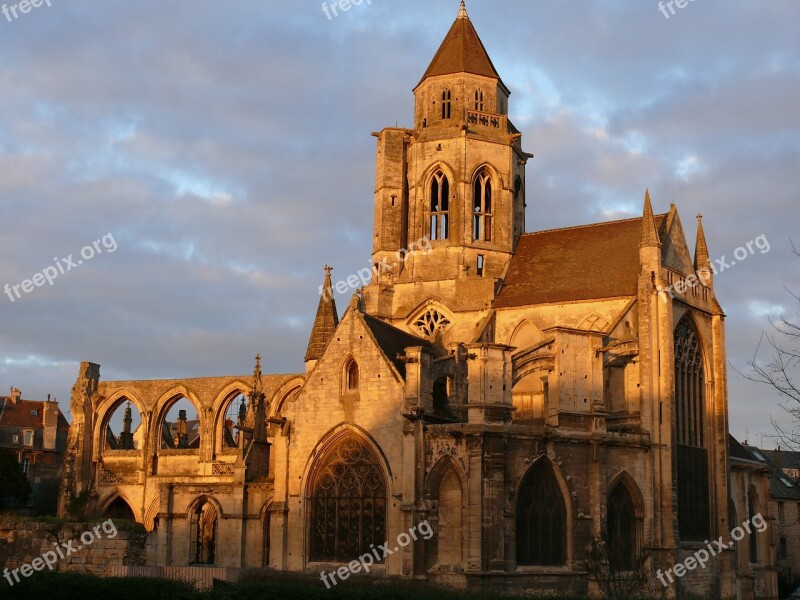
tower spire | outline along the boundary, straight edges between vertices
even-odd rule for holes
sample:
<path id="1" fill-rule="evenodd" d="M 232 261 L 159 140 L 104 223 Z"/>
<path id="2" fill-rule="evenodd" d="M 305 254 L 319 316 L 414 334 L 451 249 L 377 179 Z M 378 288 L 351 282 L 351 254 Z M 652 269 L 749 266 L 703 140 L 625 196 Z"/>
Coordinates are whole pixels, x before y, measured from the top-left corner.
<path id="1" fill-rule="evenodd" d="M 710 259 L 702 222 L 702 214 L 698 214 L 697 217 L 698 224 L 697 229 L 697 236 L 695 248 L 694 264 L 695 272 L 704 275 L 710 280 L 712 276 L 712 264 Z M 707 280 L 703 278 L 704 282 Z"/>
<path id="2" fill-rule="evenodd" d="M 339 323 L 331 280 L 332 267 L 326 265 L 324 269 L 326 274 L 323 284 L 320 288 L 320 299 L 305 358 L 306 363 L 317 360 L 321 357 L 323 352 Z"/>
<path id="3" fill-rule="evenodd" d="M 660 247 L 660 240 L 656 229 L 652 206 L 649 191 L 647 187 L 645 194 L 644 207 L 642 225 L 642 234 L 640 247 Z"/>

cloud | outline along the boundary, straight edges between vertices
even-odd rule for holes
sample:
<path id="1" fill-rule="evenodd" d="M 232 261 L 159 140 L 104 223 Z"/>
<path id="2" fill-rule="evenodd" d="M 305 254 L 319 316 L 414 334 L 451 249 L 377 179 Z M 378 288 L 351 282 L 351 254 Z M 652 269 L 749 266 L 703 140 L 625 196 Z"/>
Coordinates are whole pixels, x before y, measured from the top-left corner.
<path id="1" fill-rule="evenodd" d="M 104 379 L 170 377 L 249 372 L 255 352 L 263 352 L 267 371 L 300 371 L 325 263 L 334 264 L 338 273 L 352 273 L 366 263 L 371 248 L 375 145 L 370 132 L 388 126 L 412 124 L 413 89 L 455 16 L 456 3 L 372 1 L 328 21 L 317 3 L 244 0 L 233 6 L 208 0 L 75 2 L 32 11 L 12 23 L 0 22 L 0 203 L 4 232 L 0 239 L 0 283 L 16 283 L 105 234 L 114 234 L 119 251 L 97 258 L 19 302 L 2 304 L 0 371 L 6 384 L 21 387 L 28 398 L 52 393 L 65 401 L 81 359 L 100 362 Z M 731 2 L 722 11 L 712 3 L 697 2 L 666 21 L 653 2 L 599 0 L 574 6 L 557 0 L 492 2 L 471 0 L 469 12 L 512 95 L 510 111 L 527 150 L 536 154 L 528 169 L 528 230 L 638 215 L 645 186 L 649 186 L 658 212 L 677 202 L 691 238 L 691 215 L 703 212 L 712 255 L 721 256 L 764 233 L 774 247 L 717 278 L 718 293 L 727 312 L 729 359 L 739 365 L 754 351 L 770 311 L 795 305 L 783 286 L 798 291 L 798 262 L 788 246 L 798 215 L 800 112 L 797 104 L 800 45 L 792 4 Z M 765 414 L 776 414 L 776 398 L 730 374 L 731 429 L 740 439 L 746 431 L 771 432 Z"/>

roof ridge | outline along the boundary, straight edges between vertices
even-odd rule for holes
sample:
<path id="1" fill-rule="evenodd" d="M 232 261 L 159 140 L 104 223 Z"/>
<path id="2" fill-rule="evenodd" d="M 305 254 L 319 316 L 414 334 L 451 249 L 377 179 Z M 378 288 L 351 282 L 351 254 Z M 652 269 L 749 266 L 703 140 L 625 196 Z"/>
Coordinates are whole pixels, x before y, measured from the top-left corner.
<path id="1" fill-rule="evenodd" d="M 553 232 L 562 231 L 601 226 L 613 224 L 633 222 L 642 220 L 642 216 L 623 219 L 616 220 L 593 223 L 555 228 L 523 233 L 521 237 Z M 661 213 L 654 215 L 654 218 L 666 218 L 669 213 Z"/>

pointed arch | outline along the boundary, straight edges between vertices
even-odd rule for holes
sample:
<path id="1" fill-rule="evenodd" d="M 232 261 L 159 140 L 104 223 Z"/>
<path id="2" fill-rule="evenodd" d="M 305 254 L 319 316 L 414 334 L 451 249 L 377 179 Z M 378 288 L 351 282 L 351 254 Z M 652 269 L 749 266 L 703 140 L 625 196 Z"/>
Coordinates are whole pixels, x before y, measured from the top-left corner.
<path id="1" fill-rule="evenodd" d="M 420 304 L 417 308 L 412 311 L 406 322 L 406 326 L 411 333 L 418 336 L 430 339 L 435 338 L 439 333 L 443 333 L 451 327 L 454 321 L 453 313 L 441 303 L 432 299 L 428 299 Z"/>
<path id="2" fill-rule="evenodd" d="M 283 415 L 286 403 L 290 403 L 298 396 L 306 382 L 305 378 L 301 377 L 294 377 L 281 386 L 274 395 L 270 405 L 269 417 L 273 417 L 279 415 Z"/>
<path id="3" fill-rule="evenodd" d="M 438 566 L 459 567 L 463 564 L 464 550 L 464 538 L 463 533 L 465 518 L 466 478 L 460 466 L 449 456 L 443 456 L 432 468 L 426 480 L 426 495 L 434 509 L 430 517 L 433 534 L 430 541 L 431 550 L 428 554 L 428 567 Z"/>
<path id="4" fill-rule="evenodd" d="M 359 390 L 360 380 L 360 369 L 357 361 L 351 354 L 343 361 L 342 375 L 341 379 L 342 383 L 342 393 L 352 392 L 356 392 Z"/>
<path id="5" fill-rule="evenodd" d="M 644 503 L 639 488 L 627 472 L 622 472 L 614 478 L 608 488 L 606 507 L 606 541 L 609 552 L 609 558 L 616 570 L 629 570 L 634 567 L 637 556 L 640 551 L 644 512 Z"/>
<path id="6" fill-rule="evenodd" d="M 157 495 L 150 504 L 144 516 L 144 523 L 145 529 L 149 532 L 156 530 L 158 526 L 158 515 L 160 511 L 160 495 Z"/>
<path id="7" fill-rule="evenodd" d="M 449 238 L 450 230 L 450 218 L 451 180 L 443 169 L 439 168 L 432 173 L 429 181 L 428 190 L 428 200 L 429 220 L 428 234 L 430 240 L 445 240 Z"/>
<path id="8" fill-rule="evenodd" d="M 698 329 L 691 313 L 687 312 L 679 321 L 674 332 L 674 394 L 678 500 L 678 522 L 680 539 L 688 541 L 702 541 L 710 535 L 710 506 L 708 437 L 706 432 L 707 424 L 706 385 L 706 362 Z"/>
<path id="9" fill-rule="evenodd" d="M 147 420 L 146 417 L 145 406 L 138 394 L 130 388 L 124 387 L 117 390 L 103 400 L 97 410 L 98 420 L 99 426 L 94 428 L 93 437 L 93 453 L 96 461 L 106 448 L 106 442 L 107 430 L 111 420 L 119 408 L 126 402 L 130 402 L 133 407 L 138 411 L 141 421 L 140 426 L 146 427 Z M 143 452 L 146 445 L 145 440 L 142 440 L 141 446 L 138 450 Z"/>
<path id="10" fill-rule="evenodd" d="M 486 165 L 478 169 L 472 178 L 472 241 L 493 242 L 493 221 L 495 194 L 501 188 L 492 172 Z"/>
<path id="11" fill-rule="evenodd" d="M 136 517 L 136 513 L 130 500 L 124 492 L 120 488 L 116 488 L 106 496 L 107 497 L 99 503 L 101 516 L 122 520 L 128 520 L 139 521 Z"/>
<path id="12" fill-rule="evenodd" d="M 201 495 L 191 502 L 188 509 L 188 517 L 190 522 L 189 549 L 189 558 L 190 564 L 212 565 L 217 561 L 218 523 L 223 517 L 220 504 L 213 496 Z"/>
<path id="13" fill-rule="evenodd" d="M 217 395 L 212 405 L 213 409 L 213 446 L 215 454 L 222 452 L 227 448 L 232 449 L 236 447 L 236 418 L 232 418 L 230 414 L 231 403 L 242 396 L 246 397 L 252 388 L 240 379 L 225 386 Z"/>
<path id="14" fill-rule="evenodd" d="M 343 428 L 327 440 L 316 455 L 307 478 L 307 485 L 309 558 L 311 562 L 326 561 L 349 562 L 385 541 L 387 524 L 388 484 L 380 454 L 373 449 L 371 442 L 352 428 Z"/>
<path id="15" fill-rule="evenodd" d="M 539 343 L 544 339 L 541 330 L 528 319 L 522 319 L 515 328 L 509 339 L 509 345 L 515 347 L 517 351 L 523 350 Z"/>
<path id="16" fill-rule="evenodd" d="M 178 385 L 161 396 L 156 404 L 156 409 L 153 413 L 153 425 L 149 431 L 156 451 L 174 449 L 166 442 L 174 432 L 167 430 L 165 420 L 173 406 L 182 400 L 186 400 L 196 410 L 196 423 L 190 424 L 190 414 L 183 415 L 186 419 L 185 426 L 187 430 L 183 431 L 184 426 L 176 420 L 176 435 L 180 436 L 182 442 L 175 446 L 180 447 L 185 443 L 183 449 L 198 452 L 203 439 L 202 435 L 205 424 L 205 416 L 202 403 L 197 396 L 184 385 Z"/>
<path id="17" fill-rule="evenodd" d="M 516 496 L 516 556 L 518 566 L 536 565 L 543 566 L 554 566 L 566 564 L 568 559 L 568 505 L 553 464 L 549 459 L 543 457 L 534 462 L 520 481 Z"/>

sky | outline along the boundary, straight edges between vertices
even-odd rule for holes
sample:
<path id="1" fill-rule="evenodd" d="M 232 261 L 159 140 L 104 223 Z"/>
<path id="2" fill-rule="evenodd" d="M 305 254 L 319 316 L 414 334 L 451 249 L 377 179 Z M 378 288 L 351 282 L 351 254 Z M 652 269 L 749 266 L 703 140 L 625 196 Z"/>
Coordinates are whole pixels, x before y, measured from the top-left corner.
<path id="1" fill-rule="evenodd" d="M 24 399 L 57 397 L 65 413 L 80 361 L 99 362 L 103 380 L 182 378 L 250 373 L 255 353 L 263 354 L 265 373 L 300 372 L 326 263 L 341 277 L 367 266 L 371 249 L 375 158 L 374 132 L 389 126 L 412 126 L 413 90 L 459 11 L 457 0 L 365 0 L 346 11 L 324 11 L 319 0 L 48 1 L 24 14 L 16 7 L 0 19 L 0 286 L 18 284 L 39 272 L 51 279 L 18 298 L 0 294 L 0 389 L 20 388 Z M 693 250 L 697 213 L 702 213 L 711 256 L 730 260 L 735 250 L 764 235 L 770 251 L 757 250 L 715 278 L 716 293 L 726 313 L 731 433 L 742 440 L 772 448 L 770 416 L 786 421 L 775 393 L 742 378 L 772 317 L 798 315 L 800 259 L 792 254 L 790 239 L 800 245 L 800 7 L 795 0 L 695 0 L 673 12 L 652 0 L 469 0 L 467 10 L 511 95 L 510 118 L 523 134 L 523 147 L 536 156 L 527 166 L 527 229 L 531 231 L 641 215 L 644 188 L 649 187 L 656 213 L 676 203 Z M 350 298 L 338 296 L 340 313 Z"/>

